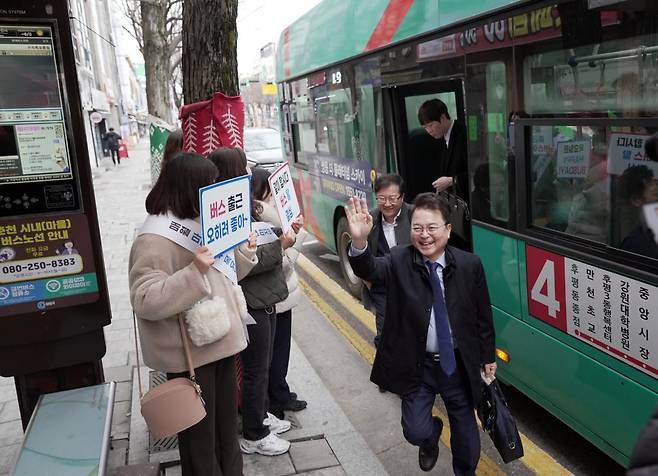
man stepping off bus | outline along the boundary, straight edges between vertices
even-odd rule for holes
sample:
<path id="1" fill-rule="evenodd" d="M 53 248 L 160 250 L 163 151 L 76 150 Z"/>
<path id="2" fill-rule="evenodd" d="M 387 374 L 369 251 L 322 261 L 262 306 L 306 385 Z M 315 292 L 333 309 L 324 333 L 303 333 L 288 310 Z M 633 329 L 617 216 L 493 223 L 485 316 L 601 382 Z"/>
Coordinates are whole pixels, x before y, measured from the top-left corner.
<path id="1" fill-rule="evenodd" d="M 371 376 L 375 384 L 402 397 L 402 424 L 404 436 L 410 443 L 419 447 L 419 465 L 422 470 L 430 471 L 437 461 L 439 450 L 438 445 L 443 426 L 441 419 L 431 416 L 436 394 L 441 395 L 446 407 L 450 424 L 453 470 L 456 475 L 474 475 L 480 455 L 480 443 L 474 408 L 480 397 L 482 368 L 488 376 L 495 376 L 495 338 L 489 294 L 482 265 L 477 256 L 447 245 L 451 230 L 448 220 L 450 210 L 447 201 L 431 193 L 425 193 L 416 197 L 411 215 L 411 245 L 393 247 L 387 256 L 375 257 L 366 240 L 374 224 L 365 200 L 353 197 L 346 209 L 352 241 L 350 252 L 350 263 L 356 275 L 374 284 L 384 286 L 387 292 L 385 321 Z"/>
<path id="2" fill-rule="evenodd" d="M 427 133 L 435 139 L 440 141 L 441 147 L 441 157 L 435 158 L 439 175 L 431 184 L 438 193 L 453 188 L 456 194 L 468 202 L 467 151 L 467 135 L 465 126 L 452 119 L 444 102 L 438 99 L 431 99 L 422 104 L 418 112 L 418 120 Z"/>

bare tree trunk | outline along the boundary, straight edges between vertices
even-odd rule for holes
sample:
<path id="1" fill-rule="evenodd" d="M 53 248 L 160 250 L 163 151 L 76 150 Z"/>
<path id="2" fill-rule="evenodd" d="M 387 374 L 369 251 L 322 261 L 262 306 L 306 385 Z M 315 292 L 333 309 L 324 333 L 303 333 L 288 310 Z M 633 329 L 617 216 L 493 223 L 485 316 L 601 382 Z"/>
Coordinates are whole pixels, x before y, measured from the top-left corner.
<path id="1" fill-rule="evenodd" d="M 141 9 L 143 44 L 143 54 L 145 62 L 145 66 L 147 101 L 149 113 L 166 121 L 171 122 L 170 79 L 169 49 L 167 39 L 166 21 L 167 15 L 166 2 L 158 0 L 147 2 L 141 2 Z"/>
<path id="2" fill-rule="evenodd" d="M 183 7 L 183 53 L 182 57 L 184 102 L 188 104 L 209 98 L 211 94 L 218 91 L 228 95 L 239 95 L 239 85 L 237 65 L 237 24 L 238 0 L 185 0 Z"/>

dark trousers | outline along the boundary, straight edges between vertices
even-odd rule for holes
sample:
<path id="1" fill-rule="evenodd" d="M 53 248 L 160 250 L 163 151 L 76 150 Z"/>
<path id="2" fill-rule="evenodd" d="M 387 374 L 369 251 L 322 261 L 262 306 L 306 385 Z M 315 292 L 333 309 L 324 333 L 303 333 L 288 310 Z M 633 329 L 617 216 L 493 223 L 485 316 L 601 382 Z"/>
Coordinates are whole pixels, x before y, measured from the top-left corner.
<path id="1" fill-rule="evenodd" d="M 246 440 L 260 440 L 269 434 L 269 428 L 263 424 L 269 404 L 268 399 L 268 390 L 269 370 L 272 354 L 272 344 L 274 339 L 276 327 L 276 315 L 272 306 L 266 309 L 248 309 L 251 316 L 255 319 L 256 323 L 248 326 L 249 344 L 240 354 L 244 368 L 243 383 L 243 399 L 242 403 L 243 435 Z"/>
<path id="2" fill-rule="evenodd" d="M 231 356 L 208 364 L 195 369 L 196 380 L 202 389 L 207 415 L 197 424 L 178 434 L 181 463 L 183 476 L 241 476 L 243 472 L 243 462 L 238 443 L 237 432 L 237 392 L 235 358 Z M 188 377 L 190 373 L 167 374 L 167 378 Z"/>
<path id="3" fill-rule="evenodd" d="M 439 364 L 430 358 L 425 358 L 422 384 L 417 391 L 404 397 L 402 401 L 402 425 L 405 438 L 413 445 L 424 447 L 432 445 L 436 438 L 438 426 L 432 419 L 432 408 L 434 404 L 436 394 L 440 394 L 445 404 L 447 410 L 451 434 L 450 440 L 453 459 L 453 470 L 455 475 L 474 475 L 480 457 L 480 440 L 467 375 L 458 353 L 457 354 L 458 367 L 454 374 L 449 377 L 445 375 Z"/>
<path id="4" fill-rule="evenodd" d="M 269 372 L 269 408 L 275 410 L 279 409 L 291 400 L 290 391 L 286 378 L 289 364 L 291 341 L 292 309 L 276 315 L 276 327 L 273 345 L 272 357 Z"/>
<path id="5" fill-rule="evenodd" d="M 110 152 L 112 160 L 114 164 L 120 164 L 119 150 L 110 148 Z M 115 158 L 116 156 L 116 160 L 115 162 Z"/>
<path id="6" fill-rule="evenodd" d="M 370 291 L 370 297 L 375 309 L 376 334 L 374 338 L 374 344 L 377 349 L 380 340 L 385 318 L 386 298 L 386 288 L 376 287 L 374 285 Z"/>

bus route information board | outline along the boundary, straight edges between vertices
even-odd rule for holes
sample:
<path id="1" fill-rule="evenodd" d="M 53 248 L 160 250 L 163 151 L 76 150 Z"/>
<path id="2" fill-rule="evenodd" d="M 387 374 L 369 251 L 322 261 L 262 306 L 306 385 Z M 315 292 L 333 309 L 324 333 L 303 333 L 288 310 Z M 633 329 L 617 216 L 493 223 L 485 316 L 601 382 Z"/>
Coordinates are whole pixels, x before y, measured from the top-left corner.
<path id="1" fill-rule="evenodd" d="M 658 379 L 658 287 L 576 260 L 565 257 L 542 249 L 526 245 L 528 298 L 529 312 L 533 316 Z"/>

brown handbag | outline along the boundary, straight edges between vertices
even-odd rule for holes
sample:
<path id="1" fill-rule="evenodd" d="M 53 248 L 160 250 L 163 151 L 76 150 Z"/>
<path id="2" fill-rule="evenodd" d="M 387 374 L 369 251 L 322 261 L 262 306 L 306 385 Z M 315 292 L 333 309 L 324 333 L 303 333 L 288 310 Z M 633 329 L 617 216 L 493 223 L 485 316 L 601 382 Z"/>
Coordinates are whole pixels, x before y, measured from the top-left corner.
<path id="1" fill-rule="evenodd" d="M 136 318 L 133 310 L 136 349 L 137 371 L 142 415 L 146 422 L 150 433 L 156 438 L 170 437 L 196 424 L 206 416 L 205 403 L 202 398 L 202 390 L 196 382 L 188 341 L 182 318 L 179 314 L 178 320 L 187 364 L 190 376 L 189 378 L 182 377 L 169 380 L 144 394 L 142 388 Z"/>

